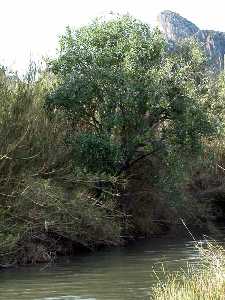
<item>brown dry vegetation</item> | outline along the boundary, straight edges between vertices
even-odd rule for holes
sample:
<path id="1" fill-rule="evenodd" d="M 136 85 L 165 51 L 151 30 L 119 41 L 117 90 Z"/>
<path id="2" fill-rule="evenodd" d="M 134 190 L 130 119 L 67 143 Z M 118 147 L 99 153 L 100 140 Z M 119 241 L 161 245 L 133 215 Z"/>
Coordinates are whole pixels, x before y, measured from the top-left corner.
<path id="1" fill-rule="evenodd" d="M 32 69 L 27 79 L 21 80 L 14 74 L 9 74 L 2 69 L 0 73 L 0 92 L 1 96 L 0 125 L 0 225 L 0 263 L 19 263 L 23 264 L 41 262 L 52 260 L 58 255 L 72 254 L 78 248 L 92 248 L 100 244 L 116 244 L 120 242 L 120 231 L 119 214 L 113 210 L 114 206 L 113 200 L 105 201 L 104 206 L 97 202 L 88 190 L 94 185 L 95 179 L 82 175 L 78 178 L 72 173 L 71 152 L 69 146 L 65 144 L 66 136 L 72 128 L 68 121 L 64 120 L 62 113 L 55 112 L 53 117 L 49 117 L 44 107 L 45 94 L 56 84 L 53 78 L 43 72 L 37 80 Z"/>
<path id="2" fill-rule="evenodd" d="M 225 300 L 225 252 L 223 248 L 213 242 L 209 242 L 203 246 L 196 244 L 196 246 L 200 253 L 200 263 L 196 266 L 191 266 L 190 264 L 187 272 L 181 270 L 173 274 L 165 274 L 165 281 L 158 280 L 160 281 L 152 288 L 152 300 L 197 300 L 195 299 L 204 300 Z"/>

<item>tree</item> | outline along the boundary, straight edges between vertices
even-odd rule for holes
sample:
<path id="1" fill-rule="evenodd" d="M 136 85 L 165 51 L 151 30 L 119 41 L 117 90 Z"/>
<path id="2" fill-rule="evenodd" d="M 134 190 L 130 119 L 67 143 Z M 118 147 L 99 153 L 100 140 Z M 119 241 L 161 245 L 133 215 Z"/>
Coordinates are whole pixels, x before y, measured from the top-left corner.
<path id="1" fill-rule="evenodd" d="M 120 16 L 107 21 L 103 20 L 96 20 L 90 25 L 74 30 L 68 27 L 65 33 L 60 40 L 58 57 L 50 62 L 51 69 L 59 78 L 59 86 L 49 96 L 47 100 L 48 107 L 63 109 L 74 125 L 74 129 L 68 141 L 73 145 L 75 165 L 94 173 L 106 173 L 118 175 L 142 159 L 155 153 L 163 151 L 164 155 L 178 151 L 185 153 L 193 153 L 198 150 L 203 138 L 216 132 L 207 100 L 208 88 L 209 84 L 206 75 L 205 58 L 198 46 L 193 42 L 186 42 L 171 53 L 166 52 L 166 43 L 158 30 L 151 30 L 149 26 L 129 16 Z"/>

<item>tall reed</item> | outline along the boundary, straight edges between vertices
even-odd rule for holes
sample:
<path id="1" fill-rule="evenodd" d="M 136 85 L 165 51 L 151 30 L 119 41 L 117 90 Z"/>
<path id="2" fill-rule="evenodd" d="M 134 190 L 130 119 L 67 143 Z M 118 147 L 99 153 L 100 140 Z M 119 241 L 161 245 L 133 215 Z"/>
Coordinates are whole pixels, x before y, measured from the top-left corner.
<path id="1" fill-rule="evenodd" d="M 196 246 L 198 249 L 200 256 L 200 262 L 196 265 L 190 265 L 187 272 L 182 270 L 165 276 L 167 277 L 162 281 L 159 280 L 157 284 L 153 287 L 151 299 L 154 300 L 221 300 L 225 299 L 225 250 L 220 246 L 214 242 L 207 242 L 206 244 L 200 245 L 196 241 Z"/>

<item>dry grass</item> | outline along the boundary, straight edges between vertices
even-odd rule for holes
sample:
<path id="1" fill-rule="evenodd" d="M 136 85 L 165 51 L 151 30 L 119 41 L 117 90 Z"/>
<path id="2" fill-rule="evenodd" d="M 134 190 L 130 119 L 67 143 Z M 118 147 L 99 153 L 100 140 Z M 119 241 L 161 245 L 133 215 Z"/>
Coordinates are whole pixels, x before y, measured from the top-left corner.
<path id="1" fill-rule="evenodd" d="M 156 300 L 221 300 L 225 299 L 225 250 L 221 247 L 213 242 L 209 242 L 203 247 L 196 244 L 200 253 L 200 257 L 201 259 L 199 264 L 195 266 L 189 266 L 188 271 L 180 271 L 175 274 L 167 275 L 165 281 L 159 281 L 158 284 L 153 287 L 153 294 L 151 299 Z"/>

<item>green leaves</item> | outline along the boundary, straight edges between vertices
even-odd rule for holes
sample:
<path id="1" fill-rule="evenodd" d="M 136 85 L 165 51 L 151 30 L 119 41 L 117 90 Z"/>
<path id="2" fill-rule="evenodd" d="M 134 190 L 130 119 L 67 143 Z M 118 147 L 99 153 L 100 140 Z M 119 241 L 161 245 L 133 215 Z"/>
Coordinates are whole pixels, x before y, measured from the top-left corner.
<path id="1" fill-rule="evenodd" d="M 77 166 L 89 172 L 96 173 L 103 173 L 105 172 L 111 174 L 115 174 L 117 169 L 119 165 L 122 160 L 122 154 L 120 150 L 120 145 L 114 143 L 110 140 L 109 136 L 98 136 L 94 134 L 88 133 L 82 133 L 72 140 L 74 160 L 76 161 L 76 166 Z"/>
<path id="2" fill-rule="evenodd" d="M 158 30 L 151 30 L 149 26 L 129 16 L 122 16 L 106 21 L 97 20 L 90 25 L 74 30 L 67 28 L 66 32 L 61 38 L 58 58 L 52 61 L 50 66 L 61 82 L 58 88 L 46 99 L 51 106 L 64 109 L 67 113 L 68 117 L 73 119 L 77 131 L 71 139 L 76 155 L 74 155 L 75 163 L 94 172 L 115 172 L 118 165 L 135 160 L 140 139 L 144 152 L 156 141 L 165 141 L 174 148 L 183 148 L 193 152 L 198 149 L 203 137 L 213 134 L 216 128 L 211 125 L 212 121 L 205 103 L 209 90 L 208 85 L 205 58 L 199 47 L 192 41 L 188 41 L 178 46 L 171 52 L 165 52 L 165 41 Z"/>

